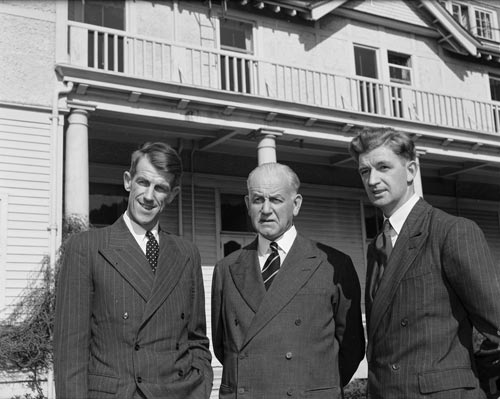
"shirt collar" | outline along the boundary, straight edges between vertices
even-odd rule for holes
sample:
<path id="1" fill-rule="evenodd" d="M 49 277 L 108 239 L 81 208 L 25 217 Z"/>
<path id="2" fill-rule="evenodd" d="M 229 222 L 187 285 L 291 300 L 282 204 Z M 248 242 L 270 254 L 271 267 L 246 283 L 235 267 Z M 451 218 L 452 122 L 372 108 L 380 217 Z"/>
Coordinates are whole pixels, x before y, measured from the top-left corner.
<path id="1" fill-rule="evenodd" d="M 284 234 L 274 241 L 278 244 L 280 252 L 281 251 L 286 255 L 290 250 L 297 235 L 296 227 L 293 224 Z M 258 252 L 259 256 L 263 256 L 269 252 L 269 246 L 271 241 L 259 234 L 258 237 Z"/>
<path id="2" fill-rule="evenodd" d="M 123 219 L 129 230 L 134 237 L 138 242 L 143 241 L 146 237 L 146 230 L 141 226 L 132 220 L 129 216 L 127 210 L 123 215 Z M 157 241 L 159 240 L 159 236 L 158 232 L 159 228 L 159 223 L 157 222 L 155 226 L 151 230 Z"/>
<path id="3" fill-rule="evenodd" d="M 415 192 L 398 210 L 397 210 L 389 218 L 390 224 L 398 236 L 408 216 L 413 208 L 420 198 Z"/>

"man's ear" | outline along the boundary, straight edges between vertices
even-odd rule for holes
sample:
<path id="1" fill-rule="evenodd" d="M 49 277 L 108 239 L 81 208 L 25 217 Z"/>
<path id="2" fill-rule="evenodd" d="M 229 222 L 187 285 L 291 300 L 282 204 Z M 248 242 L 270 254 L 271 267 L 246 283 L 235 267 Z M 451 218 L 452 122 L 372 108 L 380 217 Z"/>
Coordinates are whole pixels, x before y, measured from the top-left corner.
<path id="1" fill-rule="evenodd" d="M 417 174 L 418 170 L 418 166 L 416 161 L 414 160 L 410 160 L 412 161 L 408 161 L 406 166 L 407 172 L 407 182 L 410 186 L 412 184 Z"/>
<path id="2" fill-rule="evenodd" d="M 124 187 L 127 192 L 131 191 L 130 190 L 132 179 L 132 178 L 129 171 L 125 171 L 123 175 Z"/>
<path id="3" fill-rule="evenodd" d="M 250 208 L 249 204 L 250 206 L 249 200 L 249 196 L 247 195 L 246 194 L 244 198 L 247 209 L 247 211 L 248 213 Z"/>
<path id="4" fill-rule="evenodd" d="M 302 201 L 303 197 L 302 199 L 302 195 L 297 193 L 293 201 L 294 203 L 293 216 L 297 216 L 299 213 L 301 207 Z"/>
<path id="5" fill-rule="evenodd" d="M 167 198 L 167 203 L 170 204 L 175 198 L 179 193 L 180 191 L 180 186 L 175 186 L 170 192 Z"/>

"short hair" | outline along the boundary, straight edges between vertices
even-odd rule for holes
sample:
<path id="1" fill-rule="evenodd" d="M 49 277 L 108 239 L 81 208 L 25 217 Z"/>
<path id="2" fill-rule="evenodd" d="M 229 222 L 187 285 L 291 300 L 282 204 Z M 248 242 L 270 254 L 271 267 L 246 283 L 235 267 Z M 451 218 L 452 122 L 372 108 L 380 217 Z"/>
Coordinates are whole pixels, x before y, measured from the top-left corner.
<path id="1" fill-rule="evenodd" d="M 131 164 L 129 172 L 132 177 L 135 175 L 138 162 L 145 156 L 159 172 L 174 174 L 173 187 L 179 186 L 183 170 L 181 159 L 177 152 L 168 144 L 161 142 L 146 142 L 140 146 L 140 148 L 133 152 L 131 156 Z"/>
<path id="2" fill-rule="evenodd" d="M 389 146 L 395 154 L 409 161 L 415 161 L 417 156 L 414 143 L 408 134 L 391 128 L 381 128 L 377 129 L 365 128 L 358 133 L 356 137 L 353 138 L 349 145 L 349 152 L 355 161 L 359 163 L 359 156 L 381 146 Z"/>
<path id="3" fill-rule="evenodd" d="M 294 192 L 298 193 L 300 186 L 300 182 L 299 178 L 295 172 L 288 166 L 283 164 L 273 162 L 271 163 L 265 163 L 254 168 L 250 173 L 247 179 L 247 189 L 249 189 L 249 183 L 251 179 L 256 173 L 261 172 L 265 172 L 269 174 L 276 174 L 280 172 L 284 174 L 287 178 L 290 185 Z"/>

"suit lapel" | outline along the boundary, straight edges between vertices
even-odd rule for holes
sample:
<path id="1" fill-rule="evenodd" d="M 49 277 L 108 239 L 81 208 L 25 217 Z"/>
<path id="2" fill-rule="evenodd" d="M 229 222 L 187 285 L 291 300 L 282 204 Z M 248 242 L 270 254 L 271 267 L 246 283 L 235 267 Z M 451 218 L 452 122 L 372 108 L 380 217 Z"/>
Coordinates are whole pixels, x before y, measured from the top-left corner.
<path id="1" fill-rule="evenodd" d="M 265 295 L 251 324 L 247 333 L 243 346 L 244 346 L 268 323 L 269 323 L 296 294 L 309 279 L 320 264 L 323 259 L 318 256 L 318 252 L 310 241 L 298 235 L 278 274 L 276 275 L 270 288 Z"/>
<path id="2" fill-rule="evenodd" d="M 105 247 L 99 248 L 99 252 L 129 283 L 141 296 L 146 302 L 149 298 L 153 284 L 154 277 L 148 262 L 144 254 L 125 224 L 122 217 L 111 226 L 109 244 Z"/>
<path id="3" fill-rule="evenodd" d="M 255 313 L 257 312 L 264 297 L 266 292 L 262 279 L 258 260 L 257 251 L 258 240 L 256 239 L 251 244 L 244 248 L 235 263 L 231 264 L 229 268 L 234 284 L 244 300 L 253 311 Z"/>
<path id="4" fill-rule="evenodd" d="M 144 323 L 161 305 L 165 301 L 179 281 L 185 268 L 188 258 L 180 249 L 171 236 L 167 233 L 160 231 L 160 243 L 159 241 L 160 251 L 158 261 L 158 267 L 154 279 L 153 288 L 143 316 Z M 148 271 L 151 275 L 151 270 Z"/>
<path id="5" fill-rule="evenodd" d="M 410 213 L 402 228 L 390 257 L 379 287 L 371 307 L 370 317 L 369 342 L 371 342 L 374 334 L 381 321 L 383 316 L 389 307 L 400 283 L 407 271 L 411 267 L 425 242 L 428 235 L 429 214 L 432 209 L 425 201 L 419 200 Z"/>

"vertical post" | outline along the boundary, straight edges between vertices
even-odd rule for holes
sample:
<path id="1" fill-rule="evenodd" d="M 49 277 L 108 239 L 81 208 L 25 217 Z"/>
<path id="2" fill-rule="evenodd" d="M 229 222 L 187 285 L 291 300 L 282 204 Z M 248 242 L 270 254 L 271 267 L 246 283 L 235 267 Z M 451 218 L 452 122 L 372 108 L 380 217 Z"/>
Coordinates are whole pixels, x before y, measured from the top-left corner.
<path id="1" fill-rule="evenodd" d="M 414 182 L 415 193 L 418 195 L 422 198 L 424 197 L 423 194 L 423 189 L 421 173 L 420 166 L 420 162 L 419 160 L 421 156 L 425 155 L 425 151 L 421 150 L 417 150 L 417 155 L 416 159 L 417 167 L 417 173 L 415 177 Z"/>
<path id="2" fill-rule="evenodd" d="M 257 148 L 258 165 L 261 165 L 265 163 L 277 163 L 276 146 L 276 138 L 283 135 L 283 131 L 271 129 L 262 128 L 257 130 L 257 137 L 259 141 Z"/>
<path id="3" fill-rule="evenodd" d="M 66 219 L 76 218 L 87 226 L 89 222 L 89 168 L 88 145 L 88 110 L 81 108 L 73 108 L 68 118 L 68 127 L 66 133 L 65 156 L 65 211 L 64 215 Z"/>

